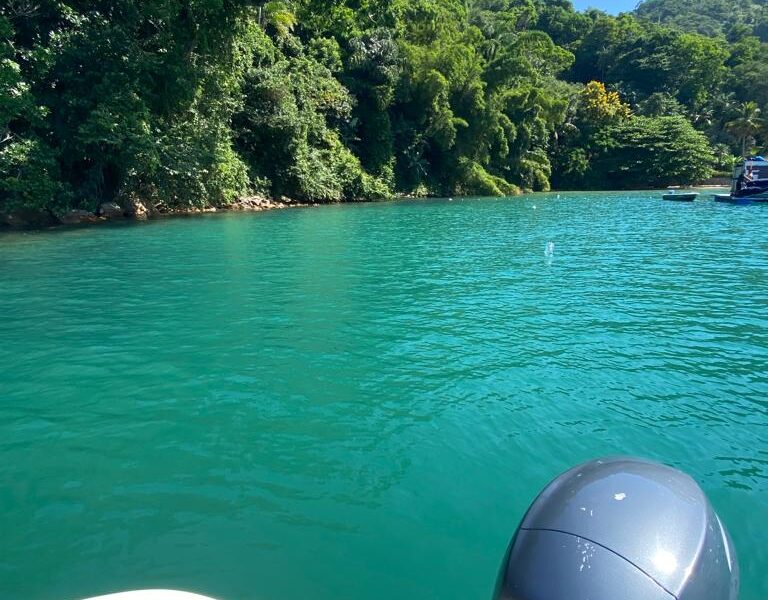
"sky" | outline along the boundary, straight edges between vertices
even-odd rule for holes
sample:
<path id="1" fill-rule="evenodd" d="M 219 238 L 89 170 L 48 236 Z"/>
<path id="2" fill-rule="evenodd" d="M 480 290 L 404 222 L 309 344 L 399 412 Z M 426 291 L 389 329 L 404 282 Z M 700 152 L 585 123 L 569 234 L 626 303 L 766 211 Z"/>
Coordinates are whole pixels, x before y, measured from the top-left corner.
<path id="1" fill-rule="evenodd" d="M 634 9 L 638 3 L 638 0 L 574 0 L 574 5 L 577 10 L 584 10 L 591 7 L 600 9 L 612 14 L 617 14 L 620 12 L 626 12 Z"/>

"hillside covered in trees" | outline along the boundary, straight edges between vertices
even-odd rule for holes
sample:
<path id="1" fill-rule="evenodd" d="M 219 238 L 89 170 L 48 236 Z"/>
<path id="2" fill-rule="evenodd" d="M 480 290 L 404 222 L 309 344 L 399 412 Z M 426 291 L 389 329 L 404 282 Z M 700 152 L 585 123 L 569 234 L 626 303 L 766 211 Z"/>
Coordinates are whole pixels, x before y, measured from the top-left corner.
<path id="1" fill-rule="evenodd" d="M 737 2 L 730 0 L 645 0 L 636 11 L 638 16 L 653 22 L 713 36 L 724 35 L 733 38 L 738 38 L 746 34 L 757 36 L 764 42 L 768 42 L 768 0 L 745 0 Z"/>
<path id="2" fill-rule="evenodd" d="M 129 212 L 140 202 L 156 210 L 227 204 L 251 193 L 319 203 L 373 199 L 400 195 L 512 195 L 522 190 L 648 187 L 691 182 L 730 168 L 736 156 L 759 149 L 767 138 L 763 113 L 768 110 L 767 15 L 765 2 L 649 0 L 633 14 L 612 17 L 598 11 L 579 13 L 566 0 L 188 0 L 8 0 L 0 4 L 0 214 L 37 211 L 56 215 L 73 208 L 94 211 L 104 202 L 117 202 Z"/>

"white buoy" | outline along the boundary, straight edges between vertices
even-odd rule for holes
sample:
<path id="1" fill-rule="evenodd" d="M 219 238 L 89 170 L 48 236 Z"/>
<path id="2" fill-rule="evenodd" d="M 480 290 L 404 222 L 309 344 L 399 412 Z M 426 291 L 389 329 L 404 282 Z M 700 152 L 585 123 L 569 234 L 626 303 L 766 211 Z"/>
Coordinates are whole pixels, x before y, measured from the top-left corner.
<path id="1" fill-rule="evenodd" d="M 545 256 L 548 257 L 553 257 L 555 253 L 555 243 L 552 241 L 550 241 L 546 244 L 545 249 Z"/>

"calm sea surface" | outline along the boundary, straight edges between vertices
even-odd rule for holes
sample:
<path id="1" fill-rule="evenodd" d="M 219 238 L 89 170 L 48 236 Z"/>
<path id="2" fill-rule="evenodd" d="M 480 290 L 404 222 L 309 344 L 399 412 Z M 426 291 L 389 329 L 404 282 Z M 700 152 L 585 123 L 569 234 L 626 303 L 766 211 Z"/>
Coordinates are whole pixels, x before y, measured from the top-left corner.
<path id="1" fill-rule="evenodd" d="M 768 598 L 768 206 L 734 207 L 703 200 L 691 205 L 666 202 L 648 193 L 539 195 L 513 200 L 416 201 L 210 217 L 0 236 L 0 598 L 10 600 L 64 600 L 141 587 L 177 587 L 229 600 L 488 600 L 507 544 L 530 501 L 549 480 L 575 463 L 602 455 L 631 454 L 657 459 L 687 471 L 701 483 L 735 539 L 743 574 L 742 600 Z M 543 256 L 548 241 L 556 244 L 553 258 Z"/>

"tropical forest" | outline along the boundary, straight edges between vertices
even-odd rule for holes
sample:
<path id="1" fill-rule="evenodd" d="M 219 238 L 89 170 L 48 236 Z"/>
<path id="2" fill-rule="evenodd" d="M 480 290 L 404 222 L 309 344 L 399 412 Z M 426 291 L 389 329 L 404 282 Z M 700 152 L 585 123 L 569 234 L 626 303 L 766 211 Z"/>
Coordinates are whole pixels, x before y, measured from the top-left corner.
<path id="1" fill-rule="evenodd" d="M 738 157 L 760 152 L 768 140 L 764 116 L 768 110 L 768 5 L 764 0 L 646 0 L 634 12 L 613 16 L 597 10 L 578 12 L 568 0 L 247 0 L 5 0 L 0 5 L 0 213 L 60 214 L 72 210 L 95 211 L 105 202 L 167 211 L 226 206 L 252 195 L 304 203 L 377 200 L 401 196 L 513 196 L 523 191 L 629 189 L 689 184 L 729 173 Z"/>

